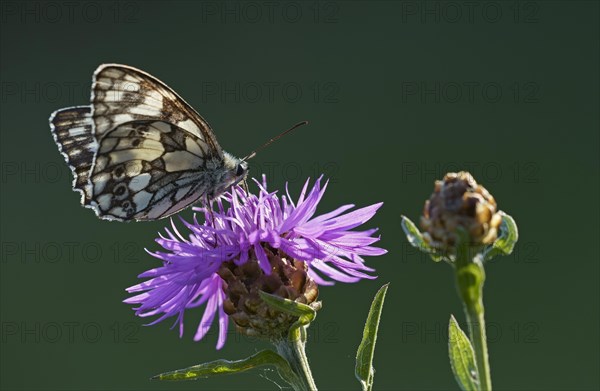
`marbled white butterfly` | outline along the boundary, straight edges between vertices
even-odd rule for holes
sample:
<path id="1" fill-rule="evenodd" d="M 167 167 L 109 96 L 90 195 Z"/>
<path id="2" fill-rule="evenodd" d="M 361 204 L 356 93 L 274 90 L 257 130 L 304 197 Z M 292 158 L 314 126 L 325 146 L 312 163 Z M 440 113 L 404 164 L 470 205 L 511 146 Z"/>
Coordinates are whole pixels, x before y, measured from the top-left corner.
<path id="1" fill-rule="evenodd" d="M 200 200 L 206 202 L 219 196 L 229 187 L 244 180 L 248 172 L 247 158 L 239 159 L 226 152 L 220 147 L 210 126 L 199 114 L 168 86 L 149 74 L 130 66 L 114 64 L 103 64 L 94 72 L 90 105 L 66 108 L 52 113 L 50 120 L 51 130 L 58 147 L 74 174 L 73 189 L 81 193 L 81 201 L 84 206 L 93 209 L 97 216 L 104 219 L 122 221 L 144 221 L 160 219 L 173 214 Z"/>

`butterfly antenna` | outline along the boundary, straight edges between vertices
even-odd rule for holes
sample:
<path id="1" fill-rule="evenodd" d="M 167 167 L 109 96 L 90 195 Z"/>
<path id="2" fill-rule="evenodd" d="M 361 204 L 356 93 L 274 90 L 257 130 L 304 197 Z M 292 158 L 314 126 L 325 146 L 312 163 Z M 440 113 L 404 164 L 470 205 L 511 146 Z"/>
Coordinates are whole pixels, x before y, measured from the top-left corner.
<path id="1" fill-rule="evenodd" d="M 309 123 L 308 121 L 302 121 L 293 126 L 287 130 L 272 138 L 259 147 L 257 148 L 248 155 L 242 159 L 242 161 L 246 161 L 252 158 L 260 151 L 264 149 L 274 142 L 298 128 Z"/>

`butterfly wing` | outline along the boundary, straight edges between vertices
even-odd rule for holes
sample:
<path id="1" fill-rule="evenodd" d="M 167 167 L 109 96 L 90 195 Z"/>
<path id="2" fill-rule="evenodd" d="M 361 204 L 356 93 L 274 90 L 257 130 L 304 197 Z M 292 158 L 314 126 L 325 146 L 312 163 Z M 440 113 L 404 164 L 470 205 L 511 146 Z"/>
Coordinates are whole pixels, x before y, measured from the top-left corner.
<path id="1" fill-rule="evenodd" d="M 173 124 L 162 121 L 147 121 L 139 120 L 123 124 L 108 132 L 101 140 L 90 180 L 93 189 L 90 205 L 100 217 L 112 220 L 154 220 L 166 217 L 190 205 L 211 192 L 217 184 L 228 178 L 228 169 L 224 167 L 223 160 L 208 153 L 209 147 L 205 141 Z"/>
<path id="2" fill-rule="evenodd" d="M 93 135 L 93 123 L 91 115 L 91 107 L 87 106 L 82 106 L 59 110 L 53 113 L 50 118 L 51 131 L 60 151 L 74 175 L 73 188 L 82 194 L 82 203 L 87 203 L 91 196 L 91 190 L 89 184 L 89 175 L 98 145 Z"/>
<path id="3" fill-rule="evenodd" d="M 95 72 L 93 78 L 91 103 L 95 137 L 99 140 L 108 132 L 122 124 L 136 120 L 150 120 L 161 121 L 173 124 L 197 137 L 207 143 L 211 154 L 222 156 L 222 151 L 208 123 L 185 101 L 164 83 L 152 76 L 138 69 L 129 66 L 116 64 L 102 64 Z"/>
<path id="4" fill-rule="evenodd" d="M 235 173 L 240 160 L 224 152 L 219 145 L 210 126 L 200 115 L 170 88 L 154 77 L 133 67 L 115 64 L 104 64 L 96 70 L 93 78 L 91 106 L 70 108 L 57 111 L 51 118 L 51 125 L 56 142 L 75 175 L 74 189 L 83 193 L 82 203 L 95 211 L 99 217 L 111 220 L 156 220 L 177 212 L 203 197 L 213 198 L 240 179 Z"/>

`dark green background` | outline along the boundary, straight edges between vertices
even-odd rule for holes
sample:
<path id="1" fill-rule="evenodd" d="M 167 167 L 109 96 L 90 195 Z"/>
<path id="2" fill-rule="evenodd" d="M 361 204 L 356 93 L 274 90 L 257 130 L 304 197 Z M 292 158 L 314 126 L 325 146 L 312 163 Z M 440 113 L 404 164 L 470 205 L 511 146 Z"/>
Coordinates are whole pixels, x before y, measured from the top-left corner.
<path id="1" fill-rule="evenodd" d="M 436 390 L 457 388 L 448 364 L 445 332 L 451 312 L 465 325 L 449 266 L 431 262 L 408 248 L 399 224 L 402 213 L 416 220 L 435 180 L 448 171 L 467 169 L 492 192 L 501 208 L 517 219 L 521 238 L 515 254 L 490 263 L 485 292 L 493 381 L 497 389 L 599 389 L 599 271 L 598 2 L 486 2 L 470 16 L 467 2 L 338 1 L 281 3 L 270 16 L 268 3 L 216 3 L 151 1 L 118 3 L 88 1 L 70 9 L 66 2 L 3 3 L 1 34 L 2 269 L 1 274 L 2 366 L 1 389 L 128 389 L 278 389 L 268 379 L 279 381 L 274 371 L 263 371 L 181 384 L 152 383 L 147 380 L 152 374 L 219 358 L 241 359 L 266 345 L 231 335 L 225 348 L 217 353 L 215 332 L 198 344 L 191 339 L 202 312 L 189 311 L 184 339 L 169 329 L 170 323 L 138 328 L 143 323 L 122 300 L 137 274 L 158 264 L 142 248 L 156 249 L 153 239 L 167 222 L 123 224 L 98 221 L 70 189 L 70 175 L 50 135 L 47 120 L 53 109 L 87 103 L 92 72 L 100 63 L 119 62 L 142 68 L 167 82 L 209 120 L 226 150 L 238 156 L 296 122 L 307 119 L 312 124 L 261 153 L 252 163 L 254 176 L 268 169 L 272 188 L 281 188 L 287 178 L 295 194 L 305 178 L 324 171 L 333 180 L 319 210 L 325 212 L 345 203 L 365 205 L 384 200 L 385 205 L 368 226 L 379 226 L 388 255 L 368 260 L 380 276 L 379 280 L 321 288 L 323 307 L 313 328 L 308 351 L 317 383 L 323 389 L 359 389 L 353 374 L 354 358 L 371 298 L 383 283 L 390 281 L 376 354 L 376 389 Z M 240 91 L 227 94 L 222 87 L 238 84 Z M 413 87 L 434 92 L 410 95 Z M 210 95 L 206 88 L 216 87 L 222 95 Z M 224 16 L 213 15 L 214 6 L 225 12 Z M 414 7 L 431 11 L 415 16 Z M 274 96 L 269 98 L 267 85 L 274 85 Z M 103 334 L 94 342 L 97 327 Z M 464 96 L 454 102 L 458 89 Z M 263 96 L 255 98 L 256 85 Z"/>

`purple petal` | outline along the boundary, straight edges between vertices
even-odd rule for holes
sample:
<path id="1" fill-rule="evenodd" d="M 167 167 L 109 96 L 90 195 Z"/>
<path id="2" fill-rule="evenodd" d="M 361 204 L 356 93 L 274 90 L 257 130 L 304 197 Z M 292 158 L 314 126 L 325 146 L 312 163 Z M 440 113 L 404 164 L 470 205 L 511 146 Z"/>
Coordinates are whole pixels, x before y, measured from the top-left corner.
<path id="1" fill-rule="evenodd" d="M 357 210 L 330 220 L 324 223 L 328 230 L 348 230 L 356 227 L 371 219 L 379 208 L 384 204 L 382 202 L 373 205 L 361 208 Z"/>
<path id="2" fill-rule="evenodd" d="M 360 278 L 350 276 L 330 266 L 327 263 L 317 260 L 309 263 L 309 268 L 317 270 L 320 272 L 337 281 L 348 283 L 352 283 L 356 282 L 360 280 Z"/>
<path id="3" fill-rule="evenodd" d="M 209 299 L 205 309 L 201 320 L 199 324 L 195 335 L 193 339 L 194 341 L 198 341 L 202 339 L 210 329 L 216 313 L 218 309 L 218 300 L 219 292 L 213 291 Z"/>
<path id="4" fill-rule="evenodd" d="M 258 244 L 254 245 L 255 254 L 256 254 L 259 265 L 263 271 L 266 275 L 270 275 L 271 273 L 271 267 L 267 256 L 262 247 Z"/>
<path id="5" fill-rule="evenodd" d="M 225 312 L 223 308 L 223 302 L 225 298 L 225 295 L 221 288 L 219 290 L 219 335 L 216 349 L 219 350 L 223 347 L 226 341 L 229 321 L 229 317 Z"/>
<path id="6" fill-rule="evenodd" d="M 334 285 L 334 282 L 328 281 L 322 278 L 313 270 L 309 268 L 308 273 L 309 277 L 313 279 L 319 286 L 330 286 Z"/>

